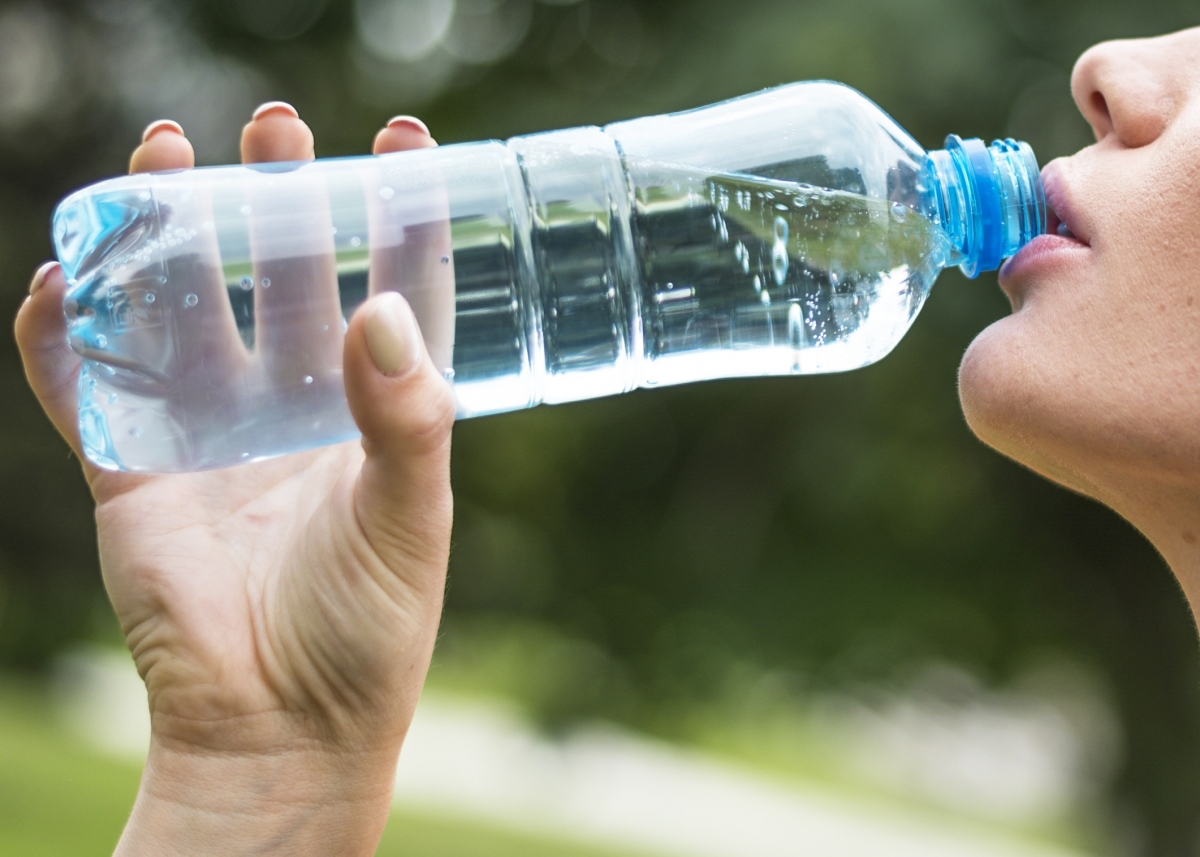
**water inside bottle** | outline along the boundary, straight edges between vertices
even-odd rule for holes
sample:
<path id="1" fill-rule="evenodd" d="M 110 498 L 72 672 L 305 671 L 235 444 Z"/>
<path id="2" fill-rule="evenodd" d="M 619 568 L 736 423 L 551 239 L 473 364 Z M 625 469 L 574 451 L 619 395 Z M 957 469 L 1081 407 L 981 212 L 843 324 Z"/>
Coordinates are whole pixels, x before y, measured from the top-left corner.
<path id="1" fill-rule="evenodd" d="M 631 166 L 639 185 L 635 200 L 635 227 L 639 246 L 648 359 L 654 363 L 648 374 L 652 382 L 673 383 L 716 377 L 817 373 L 849 370 L 874 362 L 890 351 L 908 329 L 944 263 L 948 245 L 944 232 L 921 213 L 903 202 L 875 199 L 859 193 L 741 175 L 705 175 L 653 164 Z"/>
<path id="2" fill-rule="evenodd" d="M 183 212 L 150 208 L 145 198 L 122 200 L 121 206 L 147 211 L 94 241 L 107 266 L 136 269 L 117 278 L 94 277 L 71 294 L 72 344 L 85 357 L 81 383 L 81 429 L 91 458 L 104 466 L 140 469 L 194 469 L 266 457 L 356 436 L 341 384 L 340 349 L 347 319 L 367 297 L 371 247 L 367 205 L 361 193 L 333 201 L 331 252 L 274 260 L 268 276 L 249 259 L 250 205 L 223 212 L 228 234 L 213 237 L 210 253 L 199 249 L 212 222 L 188 223 Z M 627 323 L 637 328 L 639 383 L 649 386 L 720 377 L 841 371 L 869 364 L 889 352 L 911 324 L 946 258 L 946 235 L 909 201 L 882 200 L 849 190 L 644 162 L 625 165 L 632 185 L 632 269 L 637 272 Z M 452 258 L 437 251 L 429 266 L 452 271 L 453 363 L 449 368 L 464 414 L 487 412 L 486 402 L 512 400 L 509 389 L 522 384 L 519 355 L 546 354 L 522 339 L 519 253 L 524 239 L 502 212 L 456 217 L 451 205 Z M 590 258 L 613 225 L 594 212 L 563 203 L 555 217 L 535 223 L 533 240 L 579 262 L 578 270 L 604 278 L 620 260 Z M 137 437 L 142 465 L 124 459 L 116 439 Z M 596 315 L 596 348 L 613 338 L 613 320 Z M 277 327 L 280 340 L 272 346 L 261 338 Z M 269 325 L 260 324 L 265 307 L 275 313 Z M 170 268 L 150 262 L 167 256 Z"/>

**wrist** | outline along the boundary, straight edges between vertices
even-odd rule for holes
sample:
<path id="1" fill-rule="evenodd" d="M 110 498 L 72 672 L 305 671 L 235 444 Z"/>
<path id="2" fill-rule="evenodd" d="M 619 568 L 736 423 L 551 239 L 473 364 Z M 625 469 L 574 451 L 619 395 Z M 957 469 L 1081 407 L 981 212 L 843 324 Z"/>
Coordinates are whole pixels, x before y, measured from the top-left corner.
<path id="1" fill-rule="evenodd" d="M 162 855 L 233 857 L 237 855 L 344 855 L 350 857 L 374 854 L 389 812 L 398 752 L 356 752 L 337 747 L 310 746 L 265 753 L 217 752 L 175 747 L 153 740 L 135 805 L 115 857 Z"/>

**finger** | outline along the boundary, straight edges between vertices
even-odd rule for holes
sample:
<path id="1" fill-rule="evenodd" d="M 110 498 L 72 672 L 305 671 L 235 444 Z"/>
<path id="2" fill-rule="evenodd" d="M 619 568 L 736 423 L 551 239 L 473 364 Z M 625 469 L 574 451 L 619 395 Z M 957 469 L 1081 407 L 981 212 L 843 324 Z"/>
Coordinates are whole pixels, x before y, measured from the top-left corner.
<path id="1" fill-rule="evenodd" d="M 76 454 L 82 457 L 77 414 L 77 390 L 81 359 L 69 346 L 63 306 L 67 285 L 61 266 L 56 262 L 49 262 L 38 268 L 30 287 L 31 293 L 20 309 L 13 328 L 29 385 L 51 421 Z"/>
<path id="2" fill-rule="evenodd" d="M 380 555 L 403 556 L 415 550 L 448 550 L 450 434 L 454 419 L 453 395 L 426 352 L 416 320 L 405 300 L 395 293 L 373 296 L 352 318 L 346 337 L 344 360 L 346 393 L 350 409 L 363 436 L 362 444 L 366 455 L 359 482 L 356 503 L 360 524 Z M 444 567 L 440 555 L 415 557 L 429 562 L 429 568 Z M 436 581 L 409 581 L 414 584 L 441 585 Z"/>
<path id="3" fill-rule="evenodd" d="M 335 261 L 333 231 L 328 194 L 320 175 L 302 170 L 264 171 L 252 177 L 247 196 L 250 213 L 250 234 L 254 271 L 251 286 L 255 291 L 255 347 L 274 386 L 318 391 L 339 382 L 342 353 L 342 320 Z M 312 133 L 293 107 L 283 102 L 270 102 L 259 107 L 242 134 L 242 152 L 245 163 L 312 160 L 314 156 Z"/>
<path id="4" fill-rule="evenodd" d="M 187 139 L 181 126 L 172 120 L 158 120 L 149 124 L 143 133 L 142 143 L 132 153 L 129 168 L 129 173 L 137 173 L 190 168 L 194 166 L 195 159 L 193 147 Z"/>
<path id="5" fill-rule="evenodd" d="M 314 140 L 311 130 L 299 117 L 295 108 L 285 102 L 274 101 L 262 104 L 254 112 L 251 122 L 244 127 L 241 140 L 242 161 L 247 164 L 292 161 L 305 161 L 315 159 Z"/>
<path id="6" fill-rule="evenodd" d="M 425 123 L 414 117 L 401 115 L 392 118 L 383 129 L 378 132 L 374 140 L 372 152 L 376 155 L 409 150 L 436 147 L 437 143 L 431 136 Z"/>
<path id="7" fill-rule="evenodd" d="M 455 320 L 455 285 L 448 199 L 444 187 L 435 182 L 423 188 L 397 188 L 401 192 L 384 201 L 377 192 L 368 192 L 371 235 L 370 292 L 398 291 L 407 299 L 417 319 L 434 365 L 445 375 L 452 366 Z M 424 123 L 414 117 L 396 116 L 375 137 L 373 151 L 376 155 L 436 147 L 436 143 Z"/>
<path id="8" fill-rule="evenodd" d="M 150 268 L 138 271 L 121 287 L 129 294 L 151 293 L 159 277 L 169 272 L 166 304 L 181 313 L 181 321 L 168 344 L 163 339 L 168 329 L 159 323 L 131 329 L 123 336 L 123 348 L 145 365 L 165 370 L 163 374 L 176 380 L 180 397 L 173 410 L 186 423 L 195 423 L 195 415 L 187 416 L 177 413 L 180 404 L 202 401 L 211 413 L 222 397 L 214 387 L 215 380 L 228 380 L 244 365 L 246 357 L 226 290 L 219 249 L 214 232 L 201 230 L 194 239 L 173 250 L 164 250 L 166 269 Z M 188 169 L 195 165 L 194 151 L 181 126 L 172 120 L 159 120 L 150 124 L 143 133 L 143 141 L 130 158 L 130 172 L 141 172 Z M 203 187 L 180 194 L 165 185 L 158 187 L 168 200 L 159 200 L 157 226 L 164 235 L 174 228 L 190 228 L 213 219 L 211 198 Z M 171 355 L 164 367 L 161 354 L 168 349 Z"/>

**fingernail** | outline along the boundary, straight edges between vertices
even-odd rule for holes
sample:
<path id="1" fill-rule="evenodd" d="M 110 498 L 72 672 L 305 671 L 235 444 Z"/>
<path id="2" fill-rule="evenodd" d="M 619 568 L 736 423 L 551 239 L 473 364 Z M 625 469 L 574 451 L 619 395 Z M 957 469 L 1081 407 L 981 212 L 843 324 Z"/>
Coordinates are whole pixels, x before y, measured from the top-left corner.
<path id="1" fill-rule="evenodd" d="M 142 141 L 145 142 L 160 131 L 169 130 L 182 136 L 185 136 L 184 131 L 180 124 L 172 120 L 165 119 L 161 120 L 157 120 L 149 124 L 145 129 L 142 136 Z"/>
<path id="2" fill-rule="evenodd" d="M 402 297 L 396 293 L 389 293 L 378 299 L 365 320 L 365 332 L 368 349 L 374 362 L 381 373 L 387 376 L 399 376 L 417 363 L 423 345 L 419 328 L 412 312 Z"/>
<path id="3" fill-rule="evenodd" d="M 260 105 L 253 113 L 252 120 L 258 120 L 270 112 L 279 111 L 289 114 L 293 118 L 299 118 L 298 111 L 289 103 L 282 101 L 270 101 Z"/>
<path id="4" fill-rule="evenodd" d="M 29 287 L 29 293 L 32 297 L 42 286 L 48 274 L 61 264 L 56 261 L 49 261 L 40 266 L 35 273 Z"/>
<path id="5" fill-rule="evenodd" d="M 405 115 L 397 115 L 387 121 L 387 128 L 396 128 L 406 126 L 414 128 L 427 136 L 431 136 L 429 130 L 426 124 L 416 117 Z"/>

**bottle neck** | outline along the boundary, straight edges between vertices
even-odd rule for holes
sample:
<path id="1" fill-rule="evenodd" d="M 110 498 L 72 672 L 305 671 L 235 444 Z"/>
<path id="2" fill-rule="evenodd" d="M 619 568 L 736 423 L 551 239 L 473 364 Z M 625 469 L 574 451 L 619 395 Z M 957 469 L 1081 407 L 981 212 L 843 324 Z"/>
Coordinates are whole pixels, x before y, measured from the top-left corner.
<path id="1" fill-rule="evenodd" d="M 978 139 L 963 140 L 950 134 L 945 149 L 929 152 L 927 181 L 933 209 L 951 244 L 947 265 L 958 264 L 965 275 L 972 278 L 983 272 L 997 269 L 1003 261 L 1046 230 L 1046 203 L 1036 159 L 1028 144 L 1011 140 L 997 140 L 987 147 Z"/>

